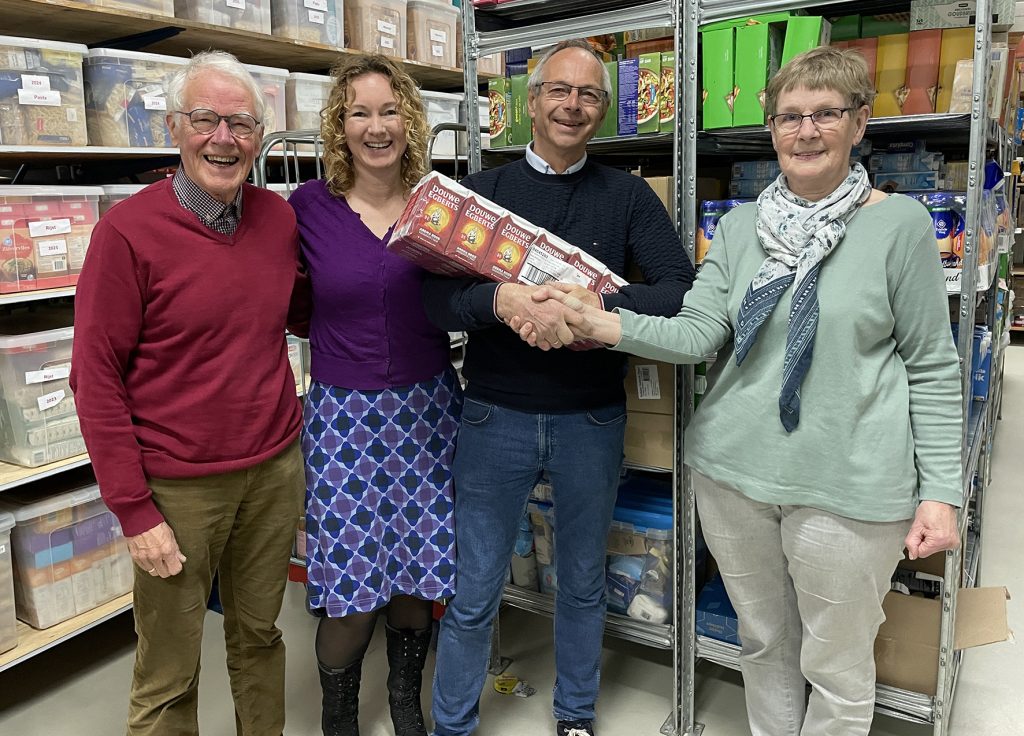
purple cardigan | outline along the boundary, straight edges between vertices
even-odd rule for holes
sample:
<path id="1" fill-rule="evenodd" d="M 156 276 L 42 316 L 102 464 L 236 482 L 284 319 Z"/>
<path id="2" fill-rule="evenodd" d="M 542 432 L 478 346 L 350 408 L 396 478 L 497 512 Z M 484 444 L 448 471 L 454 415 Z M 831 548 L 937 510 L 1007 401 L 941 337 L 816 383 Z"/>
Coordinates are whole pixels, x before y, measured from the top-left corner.
<path id="1" fill-rule="evenodd" d="M 291 194 L 289 201 L 296 214 L 301 242 L 301 254 L 309 272 L 312 294 L 312 315 L 310 323 L 311 377 L 318 382 L 349 389 L 376 390 L 406 386 L 429 379 L 441 373 L 450 361 L 449 335 L 428 322 L 420 299 L 424 270 L 384 248 L 391 231 L 381 241 L 370 231 L 343 197 L 333 197 L 322 180 L 308 181 Z"/>

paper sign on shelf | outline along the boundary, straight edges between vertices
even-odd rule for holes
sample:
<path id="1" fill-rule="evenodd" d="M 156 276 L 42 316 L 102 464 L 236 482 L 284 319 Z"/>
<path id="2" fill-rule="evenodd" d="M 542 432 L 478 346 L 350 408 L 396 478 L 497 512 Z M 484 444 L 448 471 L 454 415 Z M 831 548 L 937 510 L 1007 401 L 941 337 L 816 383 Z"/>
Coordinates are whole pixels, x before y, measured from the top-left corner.
<path id="1" fill-rule="evenodd" d="M 70 362 L 68 362 L 37 371 L 29 371 L 25 373 L 25 381 L 26 385 L 42 383 L 54 380 L 65 379 L 69 377 L 71 366 Z"/>
<path id="2" fill-rule="evenodd" d="M 21 77 L 21 85 L 22 89 L 45 92 L 51 90 L 49 77 L 42 75 L 23 74 Z"/>
<path id="3" fill-rule="evenodd" d="M 61 106 L 61 94 L 57 91 L 40 91 L 29 89 L 18 89 L 18 100 L 20 105 L 55 106 Z"/>
<path id="4" fill-rule="evenodd" d="M 29 234 L 33 238 L 37 238 L 71 233 L 71 220 L 68 218 L 60 218 L 62 219 L 32 221 L 28 223 Z"/>

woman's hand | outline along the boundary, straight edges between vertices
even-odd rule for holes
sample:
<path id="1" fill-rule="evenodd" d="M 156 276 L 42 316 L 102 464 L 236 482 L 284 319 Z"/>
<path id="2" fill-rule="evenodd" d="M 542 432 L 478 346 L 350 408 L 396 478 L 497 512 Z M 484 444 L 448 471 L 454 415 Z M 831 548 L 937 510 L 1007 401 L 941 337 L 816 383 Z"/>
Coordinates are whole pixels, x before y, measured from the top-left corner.
<path id="1" fill-rule="evenodd" d="M 948 504 L 935 501 L 922 501 L 919 505 L 911 528 L 905 540 L 908 556 L 911 560 L 926 557 L 938 551 L 956 549 L 960 544 L 958 530 L 956 508 Z"/>
<path id="2" fill-rule="evenodd" d="M 618 314 L 606 312 L 600 307 L 600 299 L 598 295 L 575 286 L 556 283 L 542 286 L 533 293 L 533 300 L 560 302 L 563 308 L 563 318 L 576 340 L 585 339 L 592 339 L 611 345 L 617 344 L 621 337 L 621 321 Z M 513 319 L 509 321 L 510 327 L 518 332 L 521 338 L 533 346 L 546 347 L 540 343 L 532 325 L 528 322 Z M 548 347 L 559 347 L 557 344 Z"/>

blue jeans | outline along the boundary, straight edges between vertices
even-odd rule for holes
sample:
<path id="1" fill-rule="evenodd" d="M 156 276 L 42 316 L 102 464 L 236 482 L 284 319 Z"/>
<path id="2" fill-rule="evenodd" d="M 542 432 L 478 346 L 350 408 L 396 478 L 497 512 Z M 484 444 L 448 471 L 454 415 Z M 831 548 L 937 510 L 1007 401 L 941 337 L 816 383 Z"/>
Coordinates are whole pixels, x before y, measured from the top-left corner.
<path id="1" fill-rule="evenodd" d="M 441 621 L 433 691 L 434 736 L 468 736 L 479 723 L 479 698 L 485 682 L 493 620 L 499 605 L 519 523 L 534 485 L 546 469 L 552 484 L 555 509 L 555 551 L 558 586 L 555 617 L 555 653 L 557 676 L 554 691 L 554 717 L 559 720 L 594 719 L 605 616 L 605 565 L 606 545 L 624 452 L 625 406 L 617 405 L 580 413 L 556 414 L 526 413 L 466 398 L 454 461 L 457 559 L 456 593 Z"/>

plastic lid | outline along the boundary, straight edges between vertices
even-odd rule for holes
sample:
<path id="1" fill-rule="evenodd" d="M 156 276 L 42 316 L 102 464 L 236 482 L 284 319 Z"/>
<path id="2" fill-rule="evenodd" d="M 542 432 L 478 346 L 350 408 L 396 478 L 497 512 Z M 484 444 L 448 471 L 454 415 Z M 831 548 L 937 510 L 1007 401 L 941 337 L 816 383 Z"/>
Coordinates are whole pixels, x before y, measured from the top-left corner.
<path id="1" fill-rule="evenodd" d="M 27 332 L 23 334 L 5 335 L 0 335 L 0 350 L 9 350 L 17 348 L 26 348 L 32 346 L 73 339 L 74 327 L 64 327 L 45 331 Z M 26 329 L 31 329 L 31 324 L 25 324 Z M 0 329 L 5 329 L 8 325 L 3 325 Z"/>
<path id="2" fill-rule="evenodd" d="M 104 48 L 94 48 L 88 50 L 88 59 L 96 59 L 102 57 L 112 57 L 126 59 L 132 59 L 146 61 L 155 61 L 165 63 L 170 63 L 184 65 L 189 60 L 181 57 L 127 50 Z"/>
<path id="3" fill-rule="evenodd" d="M 60 186 L 42 185 L 38 186 L 28 185 L 4 185 L 0 190 L 0 202 L 8 196 L 18 197 L 35 196 L 99 196 L 104 191 L 98 186 Z"/>
<path id="4" fill-rule="evenodd" d="M 0 512 L 0 534 L 9 531 L 15 524 L 15 519 L 12 514 L 5 512 Z"/>
<path id="5" fill-rule="evenodd" d="M 251 73 L 258 74 L 263 74 L 286 77 L 290 74 L 288 69 L 263 66 L 248 64 L 243 64 L 243 67 Z"/>
<path id="6" fill-rule="evenodd" d="M 10 512 L 17 523 L 21 524 L 45 515 L 54 513 L 69 508 L 73 508 L 98 499 L 101 497 L 98 485 L 94 484 L 79 489 L 40 499 L 19 498 L 17 493 L 6 492 L 0 499 L 0 507 Z"/>
<path id="7" fill-rule="evenodd" d="M 42 40 L 28 38 L 7 36 L 0 36 L 0 46 L 18 46 L 28 48 L 32 48 L 67 51 L 80 54 L 84 56 L 88 53 L 88 49 L 85 45 L 81 44 Z"/>
<path id="8" fill-rule="evenodd" d="M 332 77 L 328 75 L 321 75 L 297 72 L 288 73 L 288 79 L 300 81 L 311 81 L 321 83 L 332 83 L 333 81 Z"/>

